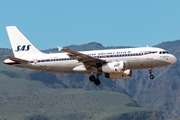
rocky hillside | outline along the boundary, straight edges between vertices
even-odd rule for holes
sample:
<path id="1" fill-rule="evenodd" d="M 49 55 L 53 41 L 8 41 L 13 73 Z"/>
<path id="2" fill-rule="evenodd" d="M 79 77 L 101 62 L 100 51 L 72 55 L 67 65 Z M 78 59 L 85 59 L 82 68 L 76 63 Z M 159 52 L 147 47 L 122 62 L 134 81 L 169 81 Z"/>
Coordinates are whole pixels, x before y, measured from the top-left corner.
<path id="1" fill-rule="evenodd" d="M 132 78 L 126 80 L 118 81 L 117 80 L 117 84 L 124 88 L 129 95 L 143 107 L 151 109 L 160 111 L 165 117 L 166 118 L 176 118 L 180 117 L 180 110 L 178 106 L 180 105 L 179 95 L 180 91 L 180 60 L 180 39 L 176 41 L 168 42 L 164 42 L 160 44 L 156 45 L 156 47 L 159 47 L 165 49 L 170 53 L 174 54 L 178 59 L 176 63 L 172 65 L 167 67 L 159 68 L 153 70 L 153 74 L 155 75 L 155 79 L 151 80 L 148 78 L 149 74 L 148 75 L 148 70 L 138 70 L 134 71 Z"/>
<path id="2" fill-rule="evenodd" d="M 61 119 L 72 120 L 82 119 L 91 120 L 97 120 L 101 119 L 105 120 L 118 119 L 132 119 L 145 120 L 143 119 L 152 120 L 163 120 L 164 118 L 160 112 L 140 107 L 138 103 L 131 98 L 123 88 L 118 86 L 115 81 L 110 80 L 102 78 L 103 82 L 100 86 L 96 86 L 89 81 L 87 75 L 58 74 L 35 71 L 13 67 L 13 66 L 4 65 L 3 62 L 4 58 L 2 57 L 5 55 L 12 55 L 11 50 L 1 48 L 0 51 L 0 90 L 0 119 L 3 120 L 57 120 Z"/>

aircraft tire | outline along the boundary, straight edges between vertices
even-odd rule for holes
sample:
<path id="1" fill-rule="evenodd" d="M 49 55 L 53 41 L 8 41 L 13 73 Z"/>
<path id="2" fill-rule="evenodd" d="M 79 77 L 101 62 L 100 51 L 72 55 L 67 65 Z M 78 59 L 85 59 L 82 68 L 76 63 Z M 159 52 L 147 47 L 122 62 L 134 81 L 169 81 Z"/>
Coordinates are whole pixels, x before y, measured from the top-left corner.
<path id="1" fill-rule="evenodd" d="M 89 76 L 89 80 L 92 82 L 94 82 L 96 79 L 94 75 L 90 75 L 92 76 Z"/>
<path id="2" fill-rule="evenodd" d="M 98 86 L 99 85 L 101 84 L 101 81 L 98 79 L 97 78 L 94 82 L 94 84 Z"/>
<path id="3" fill-rule="evenodd" d="M 150 75 L 150 79 L 154 79 L 154 75 Z"/>

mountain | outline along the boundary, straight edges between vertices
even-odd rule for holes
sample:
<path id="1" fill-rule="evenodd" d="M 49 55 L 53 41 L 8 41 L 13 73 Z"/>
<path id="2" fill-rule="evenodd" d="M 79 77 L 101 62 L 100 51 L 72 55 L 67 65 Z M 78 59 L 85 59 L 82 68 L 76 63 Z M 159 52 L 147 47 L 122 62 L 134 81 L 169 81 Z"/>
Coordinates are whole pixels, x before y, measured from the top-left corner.
<path id="1" fill-rule="evenodd" d="M 155 76 L 155 80 L 150 80 L 148 70 L 137 70 L 133 71 L 133 75 L 131 79 L 115 80 L 107 79 L 101 76 L 102 83 L 100 86 L 96 86 L 88 81 L 88 75 L 62 74 L 57 74 L 23 69 L 5 65 L 2 63 L 4 59 L 3 55 L 12 55 L 12 51 L 10 49 L 0 48 L 0 62 L 1 60 L 0 69 L 0 105 L 2 110 L 0 115 L 2 119 L 12 118 L 29 120 L 30 119 L 43 119 L 47 120 L 55 118 L 70 119 L 139 119 L 167 119 L 180 117 L 179 99 L 180 87 L 179 77 L 180 73 L 179 66 L 179 60 L 174 64 L 170 66 L 156 69 L 152 69 Z M 102 49 L 121 48 L 125 48 L 129 46 L 116 46 L 104 47 L 101 43 L 91 42 L 91 43 L 80 45 L 72 45 L 67 47 L 74 50 L 87 50 Z M 161 43 L 155 46 L 166 49 L 169 52 L 173 54 L 179 59 L 180 51 L 179 47 L 180 40 L 175 41 L 170 41 Z M 47 53 L 52 52 L 58 52 L 58 48 L 51 48 L 53 49 L 44 50 L 42 51 Z M 7 117 L 11 115 L 11 117 Z"/>
<path id="2" fill-rule="evenodd" d="M 172 65 L 167 67 L 159 68 L 153 70 L 153 74 L 155 75 L 155 79 L 151 81 L 148 77 L 148 70 L 135 70 L 131 79 L 121 81 L 117 81 L 117 84 L 124 88 L 129 95 L 141 106 L 147 108 L 160 111 L 166 119 L 167 118 L 176 118 L 180 117 L 180 109 L 178 108 L 179 104 L 179 97 L 180 89 L 179 91 L 180 85 L 180 64 L 179 60 L 180 54 L 179 47 L 180 49 L 180 40 L 175 40 L 177 41 L 172 41 L 164 42 L 160 44 L 156 45 L 156 47 L 159 47 L 165 49 L 169 52 L 175 55 L 178 59 L 176 63 Z"/>
<path id="3" fill-rule="evenodd" d="M 153 119 L 158 120 L 162 120 L 165 118 L 157 111 L 151 110 L 140 107 L 125 91 L 125 90 L 117 85 L 113 81 L 109 80 L 105 80 L 101 86 L 96 86 L 89 81 L 86 76 L 82 75 L 71 75 L 55 74 L 51 73 L 41 72 L 18 68 L 12 66 L 8 66 L 3 64 L 1 58 L 0 69 L 0 119 L 5 120 L 57 120 L 61 119 L 66 120 L 74 120 L 81 119 L 92 120 L 97 119 L 108 120 L 115 119 L 119 120 L 126 119 L 151 120 Z M 6 54 L 9 50 L 5 51 L 1 53 Z"/>

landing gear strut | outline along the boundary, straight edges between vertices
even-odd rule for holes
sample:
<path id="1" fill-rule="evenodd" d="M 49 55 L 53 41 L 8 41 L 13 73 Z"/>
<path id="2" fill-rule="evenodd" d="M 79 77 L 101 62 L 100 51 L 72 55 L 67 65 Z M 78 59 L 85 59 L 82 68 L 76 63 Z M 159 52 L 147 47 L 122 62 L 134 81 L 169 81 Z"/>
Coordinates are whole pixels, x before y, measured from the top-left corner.
<path id="1" fill-rule="evenodd" d="M 154 79 L 154 75 L 152 75 L 152 68 L 149 69 L 150 79 Z"/>
<path id="2" fill-rule="evenodd" d="M 89 79 L 92 83 L 93 81 L 95 85 L 100 85 L 101 81 L 99 79 L 99 75 L 98 73 L 96 78 L 94 75 L 90 75 L 89 78 Z"/>

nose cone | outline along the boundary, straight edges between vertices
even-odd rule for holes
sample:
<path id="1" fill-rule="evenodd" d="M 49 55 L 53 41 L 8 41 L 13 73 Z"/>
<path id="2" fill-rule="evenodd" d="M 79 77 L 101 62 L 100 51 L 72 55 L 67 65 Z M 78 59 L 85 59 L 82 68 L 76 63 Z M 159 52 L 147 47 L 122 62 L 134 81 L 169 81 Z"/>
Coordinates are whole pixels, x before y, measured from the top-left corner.
<path id="1" fill-rule="evenodd" d="M 169 61 L 172 65 L 173 64 L 177 61 L 177 58 L 173 55 L 171 55 Z"/>

